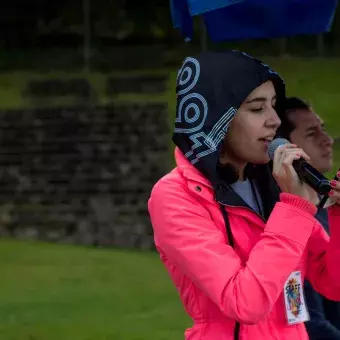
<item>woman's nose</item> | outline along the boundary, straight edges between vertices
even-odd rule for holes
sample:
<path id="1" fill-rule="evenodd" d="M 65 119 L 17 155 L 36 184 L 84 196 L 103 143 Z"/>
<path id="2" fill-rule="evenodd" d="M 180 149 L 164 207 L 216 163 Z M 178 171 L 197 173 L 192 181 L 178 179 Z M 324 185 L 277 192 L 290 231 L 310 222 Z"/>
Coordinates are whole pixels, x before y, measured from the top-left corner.
<path id="1" fill-rule="evenodd" d="M 272 108 L 269 113 L 268 117 L 266 121 L 266 126 L 271 127 L 273 127 L 277 129 L 281 124 L 281 121 L 277 113 L 274 108 Z"/>

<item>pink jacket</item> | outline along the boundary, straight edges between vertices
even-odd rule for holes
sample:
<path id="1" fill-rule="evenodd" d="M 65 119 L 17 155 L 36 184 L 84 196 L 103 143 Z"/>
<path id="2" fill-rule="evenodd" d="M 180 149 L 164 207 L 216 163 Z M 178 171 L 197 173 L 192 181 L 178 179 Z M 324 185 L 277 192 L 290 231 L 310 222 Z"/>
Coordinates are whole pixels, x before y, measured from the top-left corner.
<path id="1" fill-rule="evenodd" d="M 212 187 L 194 166 L 189 163 L 180 151 L 176 149 L 177 168 L 160 180 L 153 189 L 149 203 L 149 211 L 154 231 L 155 243 L 161 258 L 178 290 L 186 310 L 193 320 L 193 327 L 187 330 L 185 334 L 186 340 L 232 340 L 236 319 L 240 324 L 240 339 L 255 340 L 277 339 L 298 340 L 308 339 L 304 324 L 288 325 L 286 319 L 283 292 L 283 287 L 286 280 L 293 271 L 298 270 L 313 283 L 314 288 L 329 299 L 340 300 L 340 206 L 329 208 L 329 222 L 332 236 L 330 240 L 319 223 L 313 216 L 316 212 L 316 208 L 308 202 L 296 196 L 282 193 L 266 225 L 255 213 L 244 208 L 226 207 L 235 241 L 234 249 L 228 245 L 225 223 L 218 204 L 214 199 Z"/>

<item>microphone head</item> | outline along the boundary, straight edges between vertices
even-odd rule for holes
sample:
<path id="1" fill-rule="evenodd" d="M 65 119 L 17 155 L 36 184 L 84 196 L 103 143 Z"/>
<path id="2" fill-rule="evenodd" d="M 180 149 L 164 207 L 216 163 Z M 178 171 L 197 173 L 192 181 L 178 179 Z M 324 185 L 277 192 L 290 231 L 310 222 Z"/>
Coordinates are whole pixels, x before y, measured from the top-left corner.
<path id="1" fill-rule="evenodd" d="M 287 139 L 283 138 L 275 138 L 270 144 L 268 148 L 268 155 L 271 160 L 275 159 L 274 158 L 274 154 L 276 150 L 276 149 L 285 144 L 290 143 Z"/>

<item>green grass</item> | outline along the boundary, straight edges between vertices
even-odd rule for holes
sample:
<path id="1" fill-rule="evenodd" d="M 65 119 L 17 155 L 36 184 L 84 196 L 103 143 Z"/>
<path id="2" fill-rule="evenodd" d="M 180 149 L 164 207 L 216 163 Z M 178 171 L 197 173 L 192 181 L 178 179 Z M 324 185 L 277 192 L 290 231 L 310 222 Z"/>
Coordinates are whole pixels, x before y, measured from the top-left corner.
<path id="1" fill-rule="evenodd" d="M 183 330 L 191 324 L 180 304 L 175 290 L 156 253 L 127 252 L 82 247 L 0 240 L 0 270 L 1 274 L 0 289 L 0 339 L 9 340 L 104 340 L 170 340 L 183 338 Z"/>

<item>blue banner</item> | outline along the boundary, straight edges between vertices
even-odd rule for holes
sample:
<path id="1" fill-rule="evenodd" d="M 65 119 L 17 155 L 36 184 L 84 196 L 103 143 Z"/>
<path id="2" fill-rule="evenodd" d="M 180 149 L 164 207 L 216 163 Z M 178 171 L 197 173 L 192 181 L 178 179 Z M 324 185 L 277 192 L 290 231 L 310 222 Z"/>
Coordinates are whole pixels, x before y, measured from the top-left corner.
<path id="1" fill-rule="evenodd" d="M 338 0 L 171 0 L 171 10 L 174 26 L 180 29 L 185 38 L 191 39 L 193 35 L 193 21 L 192 17 L 196 15 L 202 15 L 210 38 L 214 41 L 226 41 L 261 38 L 270 38 L 281 37 L 305 34 L 317 34 L 329 31 L 331 28 Z"/>

